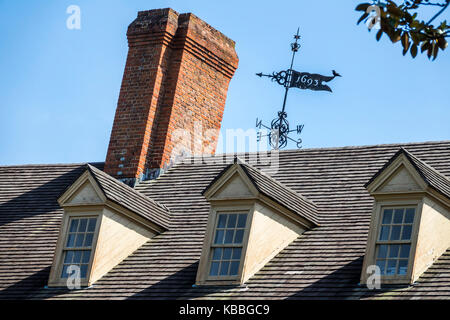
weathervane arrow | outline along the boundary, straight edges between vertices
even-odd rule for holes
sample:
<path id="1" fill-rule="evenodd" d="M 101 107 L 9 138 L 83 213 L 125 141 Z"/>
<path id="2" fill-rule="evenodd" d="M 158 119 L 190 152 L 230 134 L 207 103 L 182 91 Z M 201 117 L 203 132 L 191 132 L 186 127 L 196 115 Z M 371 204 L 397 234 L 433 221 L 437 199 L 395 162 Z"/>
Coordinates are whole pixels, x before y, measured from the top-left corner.
<path id="1" fill-rule="evenodd" d="M 327 91 L 332 92 L 331 88 L 323 82 L 329 82 L 336 77 L 342 76 L 332 69 L 332 76 L 324 76 L 319 74 L 304 72 L 300 72 L 293 70 L 293 65 L 296 52 L 300 49 L 300 45 L 298 41 L 300 37 L 298 28 L 297 32 L 294 36 L 295 42 L 291 43 L 292 58 L 290 68 L 279 72 L 274 72 L 270 74 L 257 73 L 256 75 L 260 77 L 267 77 L 281 85 L 285 87 L 285 92 L 282 109 L 278 114 L 278 117 L 272 120 L 270 127 L 262 124 L 262 121 L 257 119 L 257 126 L 260 130 L 263 127 L 270 130 L 270 134 L 265 135 L 269 137 L 269 141 L 272 148 L 277 149 L 285 147 L 288 140 L 294 141 L 297 145 L 298 148 L 301 148 L 302 139 L 295 140 L 287 135 L 291 132 L 296 131 L 298 135 L 302 132 L 304 125 L 298 125 L 296 130 L 289 130 L 289 124 L 287 120 L 287 114 L 285 110 L 288 92 L 290 88 L 308 89 L 316 91 Z M 258 136 L 258 141 L 262 137 L 261 132 Z"/>

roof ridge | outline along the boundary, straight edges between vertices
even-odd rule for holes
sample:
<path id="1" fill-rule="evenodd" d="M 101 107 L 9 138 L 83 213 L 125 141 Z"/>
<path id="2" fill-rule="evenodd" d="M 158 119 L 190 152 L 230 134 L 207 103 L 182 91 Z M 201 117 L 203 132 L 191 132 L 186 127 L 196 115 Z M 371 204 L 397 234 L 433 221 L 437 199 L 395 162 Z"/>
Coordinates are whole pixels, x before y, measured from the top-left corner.
<path id="1" fill-rule="evenodd" d="M 44 164 L 46 163 L 34 164 L 24 164 L 4 165 L 0 165 L 0 168 L 6 168 L 25 167 L 23 168 L 30 167 L 37 167 L 56 166 L 62 166 L 60 167 L 67 166 L 83 166 L 87 164 L 103 164 L 106 162 L 81 162 L 77 163 L 52 163 Z"/>
<path id="2" fill-rule="evenodd" d="M 418 146 L 422 145 L 439 144 L 443 144 L 450 143 L 450 140 L 428 140 L 430 141 L 416 142 L 392 143 L 386 143 L 366 145 L 353 145 L 330 147 L 316 147 L 297 149 L 292 149 L 278 150 L 278 152 L 283 153 L 294 153 L 307 151 L 322 150 L 344 150 L 359 149 L 381 147 L 393 147 L 397 146 L 401 148 L 404 146 L 410 146 L 414 145 Z M 88 164 L 104 164 L 104 161 L 95 161 L 93 162 L 85 162 L 63 163 L 40 163 L 34 164 L 30 163 L 26 164 L 0 165 L 0 168 L 18 167 L 41 166 L 61 166 L 78 165 L 80 166 Z M 221 153 L 212 155 L 208 155 L 208 157 L 222 157 L 226 156 L 229 157 L 234 154 L 258 154 L 262 152 L 273 152 L 271 151 L 256 151 L 246 152 L 246 151 L 235 153 Z M 185 158 L 186 159 L 199 157 L 203 157 L 206 155 L 192 155 Z M 173 168 L 175 166 L 184 163 L 181 161 L 176 163 L 171 167 L 169 169 Z M 152 181 L 151 180 L 147 180 L 142 182 Z"/>

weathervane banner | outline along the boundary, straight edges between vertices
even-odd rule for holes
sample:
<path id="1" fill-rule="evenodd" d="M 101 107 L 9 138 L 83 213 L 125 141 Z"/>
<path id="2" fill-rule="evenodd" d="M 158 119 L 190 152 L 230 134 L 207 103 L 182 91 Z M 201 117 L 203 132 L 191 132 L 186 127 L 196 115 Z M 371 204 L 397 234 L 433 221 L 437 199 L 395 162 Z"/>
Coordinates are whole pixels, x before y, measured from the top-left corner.
<path id="1" fill-rule="evenodd" d="M 316 91 L 327 91 L 332 92 L 331 88 L 327 85 L 326 85 L 321 82 L 328 82 L 332 80 L 337 76 L 341 76 L 333 70 L 333 76 L 325 76 L 318 74 L 313 74 L 306 72 L 300 72 L 292 70 L 290 83 L 289 87 L 293 87 L 303 89 L 308 89 Z"/>

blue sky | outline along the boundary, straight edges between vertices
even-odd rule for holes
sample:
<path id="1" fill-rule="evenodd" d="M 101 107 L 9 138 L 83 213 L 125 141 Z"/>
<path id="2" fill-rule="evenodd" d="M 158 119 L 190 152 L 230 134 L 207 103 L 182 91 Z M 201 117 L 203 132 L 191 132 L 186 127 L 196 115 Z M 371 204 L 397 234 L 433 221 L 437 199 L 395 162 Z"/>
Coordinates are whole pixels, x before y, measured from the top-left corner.
<path id="1" fill-rule="evenodd" d="M 26 1 L 0 0 L 0 164 L 51 163 L 69 163 L 89 161 L 104 161 L 106 153 L 127 52 L 126 29 L 140 10 L 169 7 L 179 12 L 192 12 L 234 40 L 240 60 L 238 69 L 229 88 L 222 128 L 254 128 L 256 116 L 269 122 L 280 108 L 283 96 L 283 88 L 267 80 L 256 77 L 254 73 L 279 71 L 287 68 L 290 60 L 289 44 L 296 29 L 300 27 L 301 47 L 294 66 L 296 70 L 329 75 L 333 68 L 344 76 L 331 82 L 334 93 L 299 90 L 292 90 L 288 99 L 287 109 L 289 122 L 306 124 L 302 134 L 304 148 L 440 140 L 448 140 L 450 136 L 450 52 L 445 52 L 433 63 L 420 54 L 416 59 L 401 56 L 400 43 L 392 45 L 385 36 L 378 43 L 364 25 L 355 25 L 360 14 L 353 10 L 360 1 L 233 1 L 96 1 L 90 0 Z M 81 7 L 81 30 L 66 29 L 67 8 L 71 3 Z"/>

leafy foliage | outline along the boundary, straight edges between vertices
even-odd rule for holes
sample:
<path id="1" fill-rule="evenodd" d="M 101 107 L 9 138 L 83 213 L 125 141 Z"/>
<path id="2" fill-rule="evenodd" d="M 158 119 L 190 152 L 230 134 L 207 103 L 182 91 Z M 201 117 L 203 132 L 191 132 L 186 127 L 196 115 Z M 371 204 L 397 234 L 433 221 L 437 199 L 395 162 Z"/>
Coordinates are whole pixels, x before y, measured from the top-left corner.
<path id="1" fill-rule="evenodd" d="M 376 35 L 377 42 L 385 33 L 393 43 L 400 41 L 403 48 L 403 56 L 409 51 L 412 57 L 415 58 L 420 49 L 421 54 L 425 52 L 429 58 L 436 59 L 440 48 L 442 52 L 448 45 L 446 38 L 450 37 L 450 27 L 445 20 L 436 26 L 431 23 L 450 6 L 450 0 L 439 0 L 442 2 L 433 2 L 429 0 L 415 0 L 405 1 L 398 6 L 394 1 L 373 1 L 373 3 L 361 3 L 354 10 L 364 12 L 357 23 L 365 22 L 373 25 L 375 21 L 376 17 L 370 14 L 376 5 L 379 9 L 377 13 L 379 16 L 379 29 Z M 418 10 L 424 6 L 433 6 L 438 9 L 435 15 L 427 22 L 418 19 Z"/>

